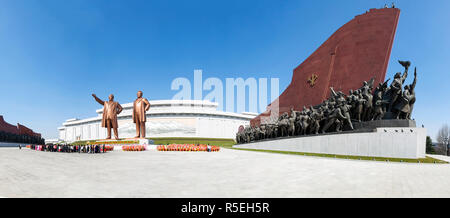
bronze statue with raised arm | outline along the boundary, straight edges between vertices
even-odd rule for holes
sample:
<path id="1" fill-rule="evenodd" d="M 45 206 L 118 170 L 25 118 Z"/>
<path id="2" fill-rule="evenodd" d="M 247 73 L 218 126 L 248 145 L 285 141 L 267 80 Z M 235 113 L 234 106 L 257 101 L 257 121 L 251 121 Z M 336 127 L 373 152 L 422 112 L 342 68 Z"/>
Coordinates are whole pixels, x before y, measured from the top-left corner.
<path id="1" fill-rule="evenodd" d="M 136 137 L 134 138 L 145 138 L 146 134 L 146 128 L 145 124 L 146 120 L 146 111 L 150 110 L 150 105 L 149 101 L 145 98 L 141 97 L 143 96 L 143 92 L 142 91 L 138 91 L 137 95 L 137 99 L 134 101 L 133 108 L 132 118 L 134 123 L 136 124 Z"/>
<path id="2" fill-rule="evenodd" d="M 102 123 L 102 127 L 108 128 L 107 129 L 107 131 L 108 135 L 106 139 L 111 139 L 111 128 L 113 128 L 116 141 L 117 140 L 119 140 L 118 133 L 118 128 L 117 115 L 120 114 L 123 109 L 119 103 L 114 101 L 114 95 L 112 94 L 109 95 L 109 101 L 103 101 L 100 99 L 94 94 L 92 94 L 92 95 L 96 101 L 100 104 L 104 106 L 103 111 Z"/>

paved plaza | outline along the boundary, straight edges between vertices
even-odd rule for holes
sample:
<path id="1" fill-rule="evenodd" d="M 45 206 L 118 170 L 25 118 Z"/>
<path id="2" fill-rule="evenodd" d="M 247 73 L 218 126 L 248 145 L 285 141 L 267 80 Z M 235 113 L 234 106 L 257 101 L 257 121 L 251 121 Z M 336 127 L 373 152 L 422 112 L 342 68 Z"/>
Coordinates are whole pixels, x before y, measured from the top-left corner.
<path id="1" fill-rule="evenodd" d="M 156 151 L 134 152 L 115 151 L 104 154 L 80 154 L 52 153 L 14 148 L 0 148 L 0 197 L 450 197 L 450 164 L 420 164 L 364 161 L 290 155 L 223 149 L 219 152 L 210 153 L 202 152 L 160 152 Z"/>

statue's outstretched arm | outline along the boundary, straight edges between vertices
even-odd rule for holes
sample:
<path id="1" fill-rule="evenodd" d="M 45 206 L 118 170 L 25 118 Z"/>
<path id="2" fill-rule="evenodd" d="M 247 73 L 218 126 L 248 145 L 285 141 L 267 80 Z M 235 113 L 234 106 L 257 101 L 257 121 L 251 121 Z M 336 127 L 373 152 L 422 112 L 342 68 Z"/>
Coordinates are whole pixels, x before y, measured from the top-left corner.
<path id="1" fill-rule="evenodd" d="M 372 90 L 374 86 L 375 79 L 373 76 L 370 81 L 368 83 L 370 90 Z"/>
<path id="2" fill-rule="evenodd" d="M 334 91 L 333 87 L 330 87 L 331 93 L 334 98 L 338 97 L 337 96 L 336 92 Z"/>
<path id="3" fill-rule="evenodd" d="M 341 110 L 338 108 L 337 115 L 338 117 L 342 119 L 346 119 L 346 116 L 343 115 Z"/>
<path id="4" fill-rule="evenodd" d="M 390 78 L 384 82 L 382 86 L 383 87 L 387 87 L 387 85 L 391 78 Z"/>
<path id="5" fill-rule="evenodd" d="M 408 71 L 406 68 L 403 74 L 401 80 L 402 78 L 402 82 L 403 84 L 406 79 L 408 75 Z"/>
<path id="6" fill-rule="evenodd" d="M 104 105 L 104 101 L 103 101 L 100 99 L 94 94 L 92 94 L 92 95 L 97 102 L 102 105 Z"/>
<path id="7" fill-rule="evenodd" d="M 403 84 L 408 74 L 408 68 L 410 67 L 411 63 L 410 61 L 399 61 L 401 60 L 397 61 L 405 68 L 405 70 L 402 76 L 402 82 Z"/>

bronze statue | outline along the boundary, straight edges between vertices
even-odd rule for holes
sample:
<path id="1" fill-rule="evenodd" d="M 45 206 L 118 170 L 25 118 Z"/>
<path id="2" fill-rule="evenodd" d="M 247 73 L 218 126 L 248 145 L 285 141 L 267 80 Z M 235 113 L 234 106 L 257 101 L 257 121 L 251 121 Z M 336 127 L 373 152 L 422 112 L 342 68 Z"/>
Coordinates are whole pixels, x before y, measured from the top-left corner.
<path id="1" fill-rule="evenodd" d="M 143 92 L 142 91 L 138 91 L 137 95 L 137 99 L 134 101 L 133 108 L 132 118 L 134 123 L 136 124 L 136 134 L 135 138 L 145 138 L 146 134 L 146 128 L 145 124 L 146 120 L 146 111 L 150 110 L 150 105 L 149 101 L 145 98 L 141 97 L 143 96 Z"/>
<path id="2" fill-rule="evenodd" d="M 415 69 L 414 76 L 414 80 L 412 84 L 410 85 L 406 85 L 404 89 L 404 90 L 396 103 L 395 107 L 396 111 L 396 119 L 410 119 L 410 115 L 412 111 L 412 107 L 415 101 L 415 97 L 414 88 L 415 87 L 417 74 Z"/>
<path id="3" fill-rule="evenodd" d="M 356 120 L 357 118 L 358 122 L 361 122 L 361 118 L 363 115 L 363 110 L 365 103 L 366 105 L 367 100 L 365 99 L 364 98 L 360 92 L 360 90 L 356 90 L 355 93 L 356 91 L 356 106 L 355 110 L 356 114 Z"/>
<path id="4" fill-rule="evenodd" d="M 114 101 L 114 95 L 112 94 L 109 95 L 109 101 L 103 101 L 100 99 L 94 94 L 92 94 L 92 95 L 96 101 L 100 104 L 104 106 L 103 110 L 102 121 L 102 127 L 106 127 L 108 135 L 106 139 L 111 139 L 111 128 L 113 128 L 116 141 L 117 140 L 119 140 L 118 133 L 118 128 L 117 115 L 120 114 L 123 109 L 119 103 Z"/>
<path id="5" fill-rule="evenodd" d="M 323 113 L 322 108 L 320 108 L 318 109 L 313 111 L 311 115 L 311 122 L 310 133 L 313 134 L 318 134 L 320 129 L 320 122 L 322 121 L 323 117 Z"/>
<path id="6" fill-rule="evenodd" d="M 288 119 L 289 120 L 288 135 L 293 136 L 294 136 L 296 131 L 295 130 L 295 122 L 297 117 L 296 116 L 296 112 L 293 107 L 291 107 L 291 111 L 290 116 Z"/>
<path id="7" fill-rule="evenodd" d="M 278 124 L 279 130 L 279 134 L 278 136 L 282 137 L 289 136 L 289 131 L 288 133 L 289 125 L 289 116 L 287 112 L 284 112 L 280 117 L 277 124 Z"/>
<path id="8" fill-rule="evenodd" d="M 309 129 L 310 118 L 306 109 L 304 109 L 299 117 L 300 123 L 300 134 L 302 135 L 306 135 L 307 133 L 308 127 Z"/>
<path id="9" fill-rule="evenodd" d="M 378 87 L 376 89 L 374 93 L 373 103 L 374 107 L 372 116 L 371 120 L 381 120 L 383 117 L 385 112 L 383 108 L 388 102 L 384 101 L 383 98 L 384 92 L 385 92 L 387 88 L 387 84 L 390 79 L 389 79 L 383 83 L 380 83 Z"/>
<path id="10" fill-rule="evenodd" d="M 371 118 L 373 114 L 373 90 L 374 78 L 373 78 L 369 81 L 368 85 L 363 86 L 361 89 L 363 98 L 366 100 L 363 107 L 364 108 L 363 111 L 362 119 L 365 121 L 369 121 Z M 364 84 L 367 84 L 365 81 Z"/>
<path id="11" fill-rule="evenodd" d="M 396 73 L 393 81 L 388 88 L 389 79 L 382 83 L 374 90 L 374 77 L 368 82 L 364 81 L 362 87 L 356 90 L 350 90 L 348 97 L 341 91 L 336 91 L 330 86 L 331 93 L 329 98 L 324 100 L 321 104 L 307 108 L 304 105 L 302 111 L 295 111 L 291 106 L 290 115 L 286 112 L 280 115 L 276 121 L 258 126 L 249 126 L 245 127 L 244 131 L 237 133 L 238 143 L 246 143 L 261 140 L 288 136 L 318 134 L 318 133 L 337 132 L 351 130 L 355 129 L 353 125 L 352 118 L 358 122 L 388 119 L 410 119 L 416 99 L 415 88 L 417 81 L 417 72 L 414 68 L 414 79 L 411 85 L 403 86 L 408 75 L 408 70 L 411 64 L 409 61 L 398 61 L 405 69 L 404 73 Z"/>
<path id="12" fill-rule="evenodd" d="M 414 74 L 414 78 L 413 83 L 409 85 L 409 91 L 411 95 L 410 105 L 410 109 L 408 114 L 407 119 L 411 119 L 411 115 L 414 107 L 414 104 L 416 100 L 415 92 L 415 88 L 417 80 L 417 74 L 416 69 L 415 67 Z"/>
<path id="13" fill-rule="evenodd" d="M 408 70 L 411 63 L 408 61 L 398 61 L 405 69 L 403 74 L 401 75 L 400 71 L 396 73 L 393 81 L 388 89 L 385 94 L 386 95 L 385 99 L 390 102 L 387 111 L 391 112 L 393 106 L 396 102 L 398 98 L 402 93 L 403 92 L 402 87 L 402 86 L 408 75 Z"/>

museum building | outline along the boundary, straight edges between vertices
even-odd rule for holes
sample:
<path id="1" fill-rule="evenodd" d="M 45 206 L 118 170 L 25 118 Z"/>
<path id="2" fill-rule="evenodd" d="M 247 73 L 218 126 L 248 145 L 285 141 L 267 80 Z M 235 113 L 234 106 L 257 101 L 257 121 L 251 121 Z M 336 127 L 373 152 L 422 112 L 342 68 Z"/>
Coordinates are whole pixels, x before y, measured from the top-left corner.
<path id="1" fill-rule="evenodd" d="M 210 138 L 233 139 L 239 127 L 249 125 L 251 119 L 255 118 L 257 114 L 245 112 L 241 113 L 224 112 L 217 109 L 218 103 L 200 100 L 156 100 L 150 101 L 151 107 L 147 112 L 146 133 L 147 137 L 152 138 L 175 137 L 202 138 Z M 96 110 L 97 116 L 85 119 L 68 119 L 58 128 L 60 141 L 69 142 L 84 140 L 94 140 L 107 138 L 106 128 L 101 127 L 103 109 Z M 133 138 L 136 134 L 135 125 L 132 120 L 133 103 L 122 104 L 123 110 L 118 116 L 118 129 L 120 138 Z"/>

